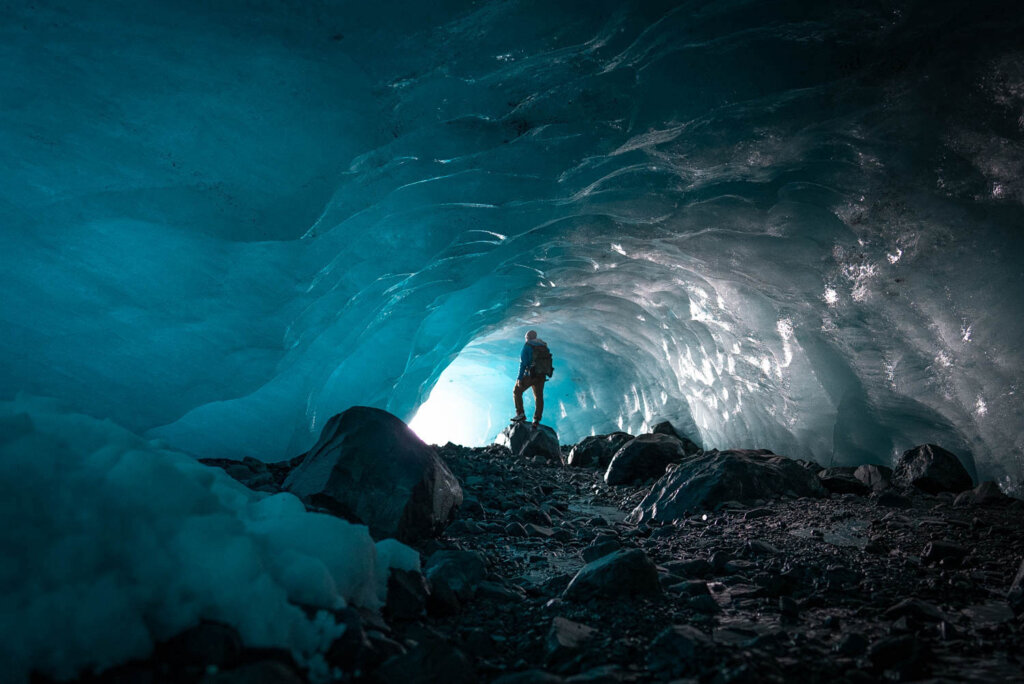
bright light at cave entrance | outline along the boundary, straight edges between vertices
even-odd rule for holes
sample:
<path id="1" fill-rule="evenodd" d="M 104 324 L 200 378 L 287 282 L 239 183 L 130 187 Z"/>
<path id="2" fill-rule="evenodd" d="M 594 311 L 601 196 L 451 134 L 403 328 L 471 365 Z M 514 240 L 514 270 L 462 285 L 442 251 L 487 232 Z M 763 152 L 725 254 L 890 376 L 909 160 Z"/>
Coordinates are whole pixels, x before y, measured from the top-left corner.
<path id="1" fill-rule="evenodd" d="M 419 409 L 408 425 L 422 440 L 429 444 L 444 444 L 449 441 L 466 446 L 480 446 L 487 443 L 485 433 L 490 430 L 491 423 L 486 412 L 466 395 L 465 391 L 451 382 L 435 385 L 428 399 Z"/>
<path id="2" fill-rule="evenodd" d="M 516 359 L 508 360 L 475 349 L 460 354 L 441 374 L 427 399 L 419 408 L 408 426 L 428 444 L 444 444 L 449 441 L 466 446 L 483 446 L 491 443 L 513 413 L 511 393 Z"/>

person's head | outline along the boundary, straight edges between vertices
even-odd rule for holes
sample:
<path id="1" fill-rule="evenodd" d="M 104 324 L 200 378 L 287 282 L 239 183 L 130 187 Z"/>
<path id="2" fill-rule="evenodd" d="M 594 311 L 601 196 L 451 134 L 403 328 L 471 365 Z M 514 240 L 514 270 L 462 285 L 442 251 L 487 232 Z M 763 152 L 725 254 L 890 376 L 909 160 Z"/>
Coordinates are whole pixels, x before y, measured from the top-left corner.
<path id="1" fill-rule="evenodd" d="M 530 330 L 526 333 L 525 337 L 526 341 L 530 341 L 536 339 L 537 337 L 537 332 L 534 330 Z"/>

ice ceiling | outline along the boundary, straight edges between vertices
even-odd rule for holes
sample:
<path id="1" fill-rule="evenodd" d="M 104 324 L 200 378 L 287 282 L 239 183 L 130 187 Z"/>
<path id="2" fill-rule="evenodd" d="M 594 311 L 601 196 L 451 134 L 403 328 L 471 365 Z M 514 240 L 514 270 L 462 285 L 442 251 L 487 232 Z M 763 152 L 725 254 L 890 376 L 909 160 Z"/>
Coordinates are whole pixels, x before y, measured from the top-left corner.
<path id="1" fill-rule="evenodd" d="M 961 453 L 983 477 L 1018 482 L 1022 471 L 1022 226 L 1024 222 L 1024 15 L 981 2 L 533 2 L 519 1 L 374 3 L 253 0 L 230 3 L 49 1 L 4 3 L 0 30 L 1 174 L 0 399 L 22 392 L 47 396 L 197 454 L 278 460 L 306 448 L 327 418 L 353 404 L 380 406 L 409 420 L 436 390 L 419 422 L 473 442 L 491 438 L 511 413 L 511 385 L 523 332 L 532 326 L 552 345 L 556 364 L 546 415 L 565 441 L 669 417 L 709 447 L 761 447 L 826 463 L 886 462 L 893 452 L 929 440 Z"/>

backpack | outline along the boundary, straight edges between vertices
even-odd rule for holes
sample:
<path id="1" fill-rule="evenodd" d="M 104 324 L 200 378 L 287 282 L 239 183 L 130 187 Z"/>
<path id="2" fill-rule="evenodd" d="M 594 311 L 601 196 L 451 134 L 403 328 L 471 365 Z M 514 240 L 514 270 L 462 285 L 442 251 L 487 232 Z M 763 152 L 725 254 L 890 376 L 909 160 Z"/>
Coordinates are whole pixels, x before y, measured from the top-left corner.
<path id="1" fill-rule="evenodd" d="M 550 378 L 553 374 L 553 365 L 552 356 L 547 346 L 543 345 L 533 346 L 533 360 L 530 369 L 530 374 L 534 377 L 545 377 Z"/>

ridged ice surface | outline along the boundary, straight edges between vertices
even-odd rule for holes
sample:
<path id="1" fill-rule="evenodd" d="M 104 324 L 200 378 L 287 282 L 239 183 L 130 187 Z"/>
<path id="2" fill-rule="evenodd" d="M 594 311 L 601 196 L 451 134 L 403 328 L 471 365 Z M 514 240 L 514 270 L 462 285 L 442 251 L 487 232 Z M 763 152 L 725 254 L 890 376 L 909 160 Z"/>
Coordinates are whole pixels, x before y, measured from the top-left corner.
<path id="1" fill-rule="evenodd" d="M 353 404 L 380 406 L 409 420 L 442 375 L 449 394 L 473 399 L 450 409 L 493 436 L 511 413 L 510 387 L 524 330 L 536 327 L 555 353 L 546 415 L 564 441 L 669 417 L 709 447 L 762 447 L 827 463 L 887 462 L 894 452 L 925 441 L 940 443 L 976 464 L 978 476 L 1019 481 L 1022 471 L 1024 61 L 1022 14 L 986 2 L 521 2 L 375 3 L 245 2 L 214 14 L 202 4 L 164 1 L 140 11 L 134 3 L 8 3 L 0 26 L 2 175 L 0 395 L 45 394 L 198 454 L 283 458 L 309 446 L 327 418 Z"/>

